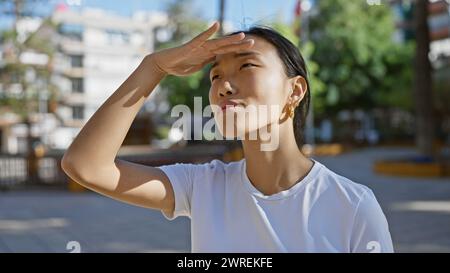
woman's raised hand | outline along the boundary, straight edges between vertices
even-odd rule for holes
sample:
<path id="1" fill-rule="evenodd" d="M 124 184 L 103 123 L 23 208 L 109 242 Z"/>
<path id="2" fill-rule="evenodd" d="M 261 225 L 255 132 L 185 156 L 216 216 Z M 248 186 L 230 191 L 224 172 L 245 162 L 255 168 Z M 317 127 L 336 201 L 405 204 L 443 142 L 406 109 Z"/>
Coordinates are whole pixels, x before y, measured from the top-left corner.
<path id="1" fill-rule="evenodd" d="M 216 22 L 206 30 L 188 42 L 180 46 L 172 48 L 165 49 L 151 54 L 151 58 L 158 69 L 165 73 L 178 76 L 188 75 L 200 70 L 206 65 L 214 60 L 216 55 L 247 49 L 253 46 L 254 42 L 252 39 L 244 40 L 245 36 L 244 33 L 240 33 L 230 36 L 207 40 L 219 29 L 219 23 Z"/>

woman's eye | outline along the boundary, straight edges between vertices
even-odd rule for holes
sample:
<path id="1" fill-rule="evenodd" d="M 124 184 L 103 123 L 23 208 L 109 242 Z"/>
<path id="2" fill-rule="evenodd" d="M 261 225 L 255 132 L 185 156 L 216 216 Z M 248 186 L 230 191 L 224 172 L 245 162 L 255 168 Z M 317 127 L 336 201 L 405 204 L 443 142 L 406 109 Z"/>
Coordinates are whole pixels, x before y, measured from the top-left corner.
<path id="1" fill-rule="evenodd" d="M 216 75 L 214 75 L 211 79 L 211 81 L 213 81 L 220 76 Z"/>
<path id="2" fill-rule="evenodd" d="M 254 64 L 250 63 L 246 63 L 242 65 L 241 68 L 249 67 L 254 66 L 256 66 Z"/>

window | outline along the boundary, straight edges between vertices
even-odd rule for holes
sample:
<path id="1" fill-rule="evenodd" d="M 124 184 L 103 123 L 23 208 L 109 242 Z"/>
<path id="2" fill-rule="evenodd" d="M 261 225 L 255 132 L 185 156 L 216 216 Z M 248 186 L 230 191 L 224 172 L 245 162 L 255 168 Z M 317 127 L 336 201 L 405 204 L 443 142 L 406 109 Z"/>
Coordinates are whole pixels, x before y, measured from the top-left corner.
<path id="1" fill-rule="evenodd" d="M 106 32 L 107 37 L 109 45 L 110 44 L 117 45 L 128 44 L 130 41 L 130 35 L 127 33 L 121 31 L 108 29 L 104 31 Z"/>
<path id="2" fill-rule="evenodd" d="M 72 24 L 63 24 L 59 25 L 59 33 L 65 36 L 78 41 L 81 41 L 82 39 L 84 29 L 82 25 Z"/>
<path id="3" fill-rule="evenodd" d="M 72 106 L 72 118 L 75 119 L 81 120 L 84 119 L 84 106 L 80 105 L 82 106 Z"/>
<path id="4" fill-rule="evenodd" d="M 70 58 L 71 63 L 71 67 L 76 68 L 82 67 L 83 65 L 83 56 L 81 55 L 71 55 Z"/>
<path id="5" fill-rule="evenodd" d="M 82 93 L 84 92 L 83 79 L 84 78 L 71 78 L 72 92 L 75 93 Z"/>

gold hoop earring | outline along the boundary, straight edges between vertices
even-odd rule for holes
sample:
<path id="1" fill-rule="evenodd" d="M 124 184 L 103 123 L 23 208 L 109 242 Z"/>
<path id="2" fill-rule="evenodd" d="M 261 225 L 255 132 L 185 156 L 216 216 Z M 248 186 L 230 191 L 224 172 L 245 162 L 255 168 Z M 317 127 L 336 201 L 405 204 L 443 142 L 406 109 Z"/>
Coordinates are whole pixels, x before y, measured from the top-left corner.
<path id="1" fill-rule="evenodd" d="M 288 109 L 288 113 L 289 117 L 293 119 L 295 114 L 295 107 L 292 103 L 291 105 L 289 105 Z"/>
<path id="2" fill-rule="evenodd" d="M 289 117 L 293 119 L 295 115 L 295 110 L 298 106 L 300 104 L 300 100 L 296 102 L 289 105 L 288 109 L 288 113 Z"/>

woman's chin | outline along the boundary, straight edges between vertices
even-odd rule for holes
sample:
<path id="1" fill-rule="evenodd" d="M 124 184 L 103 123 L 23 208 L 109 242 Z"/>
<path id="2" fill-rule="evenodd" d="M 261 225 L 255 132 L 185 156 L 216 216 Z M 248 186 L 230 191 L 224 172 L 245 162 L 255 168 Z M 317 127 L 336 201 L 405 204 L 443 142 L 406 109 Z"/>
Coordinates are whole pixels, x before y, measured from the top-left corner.
<path id="1" fill-rule="evenodd" d="M 239 124 L 236 126 L 232 126 L 231 128 L 227 128 L 220 126 L 217 127 L 222 137 L 226 139 L 235 139 L 244 140 L 246 135 L 247 137 L 249 134 L 249 129 L 244 126 L 239 126 Z"/>

